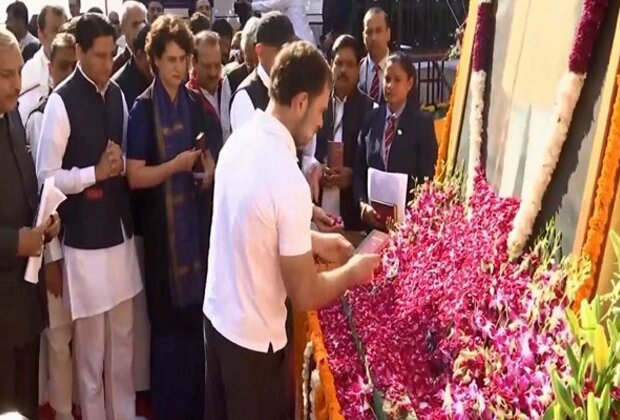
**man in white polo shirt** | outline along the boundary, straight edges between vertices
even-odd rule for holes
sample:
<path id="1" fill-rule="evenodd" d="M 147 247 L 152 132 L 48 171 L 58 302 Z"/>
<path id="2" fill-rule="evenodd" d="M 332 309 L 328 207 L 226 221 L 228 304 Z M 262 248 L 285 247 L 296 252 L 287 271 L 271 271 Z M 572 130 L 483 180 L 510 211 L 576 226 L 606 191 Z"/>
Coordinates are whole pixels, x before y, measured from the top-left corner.
<path id="1" fill-rule="evenodd" d="M 302 311 L 321 307 L 340 297 L 347 289 L 370 280 L 380 260 L 377 255 L 352 255 L 353 247 L 341 235 L 310 232 L 312 205 L 309 186 L 297 165 L 296 150 L 307 144 L 322 124 L 322 115 L 327 107 L 331 85 L 331 71 L 320 52 L 307 42 L 295 42 L 285 47 L 276 58 L 269 92 L 271 100 L 266 111 L 257 110 L 247 124 L 234 132 L 221 152 L 215 174 L 214 211 L 204 309 L 206 348 L 206 418 L 236 420 L 269 419 L 287 419 L 286 368 L 284 350 L 287 340 L 285 326 L 287 313 L 285 301 L 288 296 L 297 310 Z M 317 274 L 314 263 L 314 254 L 329 261 L 345 263 L 342 267 L 329 272 Z"/>

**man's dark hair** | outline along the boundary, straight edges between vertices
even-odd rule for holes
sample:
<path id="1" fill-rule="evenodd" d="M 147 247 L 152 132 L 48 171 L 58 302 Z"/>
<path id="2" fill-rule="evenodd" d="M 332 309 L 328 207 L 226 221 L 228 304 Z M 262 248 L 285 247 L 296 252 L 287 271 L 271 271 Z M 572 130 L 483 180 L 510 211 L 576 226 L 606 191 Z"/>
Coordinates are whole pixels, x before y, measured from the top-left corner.
<path id="1" fill-rule="evenodd" d="M 298 41 L 286 45 L 277 56 L 271 74 L 270 97 L 274 99 L 278 104 L 290 106 L 293 98 L 300 93 L 307 92 L 311 102 L 320 95 L 327 84 L 331 82 L 332 77 L 330 67 L 319 50 L 306 41 Z"/>
<path id="2" fill-rule="evenodd" d="M 53 5 L 45 5 L 41 10 L 38 16 L 38 20 L 37 24 L 40 31 L 44 31 L 46 27 L 46 21 L 48 14 L 52 14 L 57 17 L 66 17 L 64 10 L 61 6 Z"/>
<path id="3" fill-rule="evenodd" d="M 115 28 L 111 25 L 105 16 L 97 13 L 88 13 L 81 16 L 77 22 L 75 34 L 76 42 L 81 48 L 85 52 L 92 48 L 96 38 L 111 36 L 114 40 L 116 33 Z"/>
<path id="4" fill-rule="evenodd" d="M 354 53 L 358 63 L 362 58 L 362 54 L 360 46 L 357 40 L 351 35 L 346 34 L 344 35 L 340 35 L 334 42 L 331 49 L 331 55 L 332 59 L 340 50 L 345 49 L 351 49 Z"/>
<path id="5" fill-rule="evenodd" d="M 155 63 L 155 58 L 161 58 L 165 50 L 167 44 L 172 41 L 174 42 L 189 55 L 193 53 L 194 49 L 194 41 L 193 36 L 189 29 L 183 20 L 177 16 L 169 15 L 162 15 L 156 19 L 151 28 L 146 39 L 146 43 L 145 50 L 148 56 L 152 68 L 156 72 Z"/>
<path id="6" fill-rule="evenodd" d="M 30 18 L 28 27 L 28 31 L 34 36 L 38 36 L 38 14 L 33 14 Z"/>
<path id="7" fill-rule="evenodd" d="M 87 13 L 96 13 L 101 15 L 105 15 L 104 14 L 103 10 L 97 7 L 90 7 L 92 8 L 88 9 Z"/>
<path id="8" fill-rule="evenodd" d="M 189 27 L 194 36 L 203 31 L 207 31 L 211 29 L 211 20 L 205 15 L 199 12 L 194 12 L 189 21 Z"/>
<path id="9" fill-rule="evenodd" d="M 227 21 L 223 19 L 216 19 L 213 23 L 211 30 L 217 33 L 220 37 L 227 38 L 232 40 L 233 34 L 233 29 L 231 25 Z"/>
<path id="10" fill-rule="evenodd" d="M 287 43 L 295 40 L 295 34 L 293 26 L 289 18 L 278 11 L 274 11 L 263 14 L 259 21 L 256 33 L 256 43 L 278 47 L 278 48 Z"/>
<path id="11" fill-rule="evenodd" d="M 145 52 L 146 40 L 149 32 L 151 28 L 151 24 L 145 24 L 138 32 L 135 39 L 134 44 L 134 53 L 138 51 L 140 51 Z"/>
<path id="12" fill-rule="evenodd" d="M 390 17 L 387 12 L 385 12 L 382 8 L 378 7 L 370 7 L 364 16 L 364 21 L 369 16 L 375 14 L 381 14 L 383 15 L 385 20 L 386 26 L 389 29 L 391 29 L 391 21 Z"/>
<path id="13" fill-rule="evenodd" d="M 22 1 L 17 1 L 12 3 L 7 7 L 6 12 L 7 16 L 11 16 L 20 20 L 23 22 L 26 29 L 28 28 L 29 21 L 28 16 L 28 11 L 27 7 Z"/>

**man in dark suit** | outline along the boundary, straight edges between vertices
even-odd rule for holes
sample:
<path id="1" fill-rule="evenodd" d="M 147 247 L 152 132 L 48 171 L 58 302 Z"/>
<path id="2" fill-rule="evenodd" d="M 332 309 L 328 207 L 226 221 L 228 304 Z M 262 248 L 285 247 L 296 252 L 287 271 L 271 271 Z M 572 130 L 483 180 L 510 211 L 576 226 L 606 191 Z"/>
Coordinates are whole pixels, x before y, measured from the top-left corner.
<path id="1" fill-rule="evenodd" d="M 134 51 L 134 43 L 139 31 L 146 22 L 147 11 L 145 6 L 140 2 L 133 0 L 124 2 L 121 14 L 121 29 L 122 35 L 125 41 L 125 46 L 123 50 L 117 54 L 114 60 L 113 70 L 112 73 L 114 74 L 130 60 Z"/>
<path id="2" fill-rule="evenodd" d="M 359 134 L 365 121 L 373 107 L 373 101 L 357 88 L 361 53 L 358 42 L 351 35 L 342 35 L 336 39 L 332 48 L 333 61 L 331 65 L 334 84 L 331 101 L 325 114 L 322 128 L 317 132 L 315 158 L 324 165 L 321 181 L 322 190 L 321 205 L 329 214 L 342 216 L 346 231 L 360 229 L 359 208 L 354 200 L 352 188 L 353 178 L 353 171 Z M 343 155 L 341 168 L 331 168 L 327 165 L 329 161 L 329 154 L 328 147 L 331 142 L 342 142 Z"/>
<path id="3" fill-rule="evenodd" d="M 136 98 L 146 90 L 152 81 L 152 74 L 148 62 L 148 58 L 145 51 L 146 38 L 151 26 L 147 23 L 138 33 L 133 45 L 134 51 L 128 62 L 113 76 L 113 80 L 117 83 L 123 92 L 128 109 L 131 109 Z"/>
<path id="4" fill-rule="evenodd" d="M 60 227 L 58 217 L 53 224 L 49 222 L 31 229 L 38 204 L 37 180 L 32 159 L 28 150 L 24 130 L 17 108 L 17 101 L 20 89 L 20 70 L 23 63 L 18 42 L 10 32 L 0 29 L 0 87 L 0 181 L 0 258 L 0 413 L 16 411 L 30 419 L 38 419 L 38 367 L 40 334 L 45 324 L 45 304 L 43 282 L 33 284 L 23 280 L 28 257 L 41 255 L 46 237 L 57 236 Z"/>

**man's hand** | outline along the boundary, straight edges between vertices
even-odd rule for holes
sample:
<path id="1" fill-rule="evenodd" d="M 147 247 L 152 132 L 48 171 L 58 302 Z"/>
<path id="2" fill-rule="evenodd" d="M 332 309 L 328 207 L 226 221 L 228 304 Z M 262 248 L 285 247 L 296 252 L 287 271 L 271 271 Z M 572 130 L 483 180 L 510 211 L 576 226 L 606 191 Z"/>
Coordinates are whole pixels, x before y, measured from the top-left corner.
<path id="1" fill-rule="evenodd" d="M 336 169 L 328 168 L 324 169 L 323 174 L 322 181 L 324 186 L 329 187 L 337 187 L 343 189 L 350 187 L 352 185 L 353 175 L 353 170 L 348 167 L 344 167 Z"/>
<path id="2" fill-rule="evenodd" d="M 360 203 L 361 211 L 361 217 L 362 221 L 372 228 L 377 229 L 385 229 L 385 224 L 381 220 L 378 214 L 370 204 L 366 203 Z"/>
<path id="3" fill-rule="evenodd" d="M 56 297 L 61 297 L 63 292 L 62 266 L 61 261 L 56 261 L 45 265 L 46 286 L 49 293 Z"/>
<path id="4" fill-rule="evenodd" d="M 121 149 L 119 145 L 109 140 L 108 144 L 108 148 L 111 164 L 111 177 L 119 176 L 123 173 L 124 167 L 124 163 Z"/>
<path id="5" fill-rule="evenodd" d="M 320 193 L 321 180 L 323 172 L 323 166 L 319 163 L 314 163 L 308 170 L 306 174 L 306 178 L 310 186 L 311 192 L 312 201 L 316 203 L 318 201 Z"/>
<path id="6" fill-rule="evenodd" d="M 317 255 L 322 259 L 328 262 L 340 264 L 344 264 L 353 255 L 354 249 L 352 244 L 340 234 L 336 233 L 315 233 L 313 235 L 313 253 Z"/>
<path id="7" fill-rule="evenodd" d="M 24 227 L 20 228 L 18 232 L 18 239 L 17 256 L 23 257 L 40 256 L 43 251 L 45 236 L 45 231 L 49 228 L 51 221 L 49 218 L 46 222 L 34 228 Z"/>
<path id="8" fill-rule="evenodd" d="M 45 243 L 47 243 L 53 239 L 53 238 L 57 237 L 60 232 L 61 224 L 61 220 L 58 214 L 55 213 L 50 216 L 50 222 L 48 227 L 45 231 Z"/>
<path id="9" fill-rule="evenodd" d="M 379 267 L 380 261 L 380 256 L 377 254 L 356 254 L 351 257 L 347 264 L 348 269 L 351 270 L 351 281 L 350 288 L 360 285 L 366 284 L 372 281 L 374 277 L 374 270 Z"/>
<path id="10" fill-rule="evenodd" d="M 106 148 L 102 154 L 99 162 L 95 167 L 95 175 L 98 182 L 106 180 L 106 179 L 120 175 L 123 171 L 123 159 L 121 149 L 117 144 L 109 140 L 108 141 Z"/>
<path id="11" fill-rule="evenodd" d="M 313 208 L 313 213 L 312 220 L 316 225 L 320 232 L 338 232 L 343 230 L 344 228 L 343 224 L 338 224 L 337 219 L 331 216 L 320 207 L 315 205 Z"/>

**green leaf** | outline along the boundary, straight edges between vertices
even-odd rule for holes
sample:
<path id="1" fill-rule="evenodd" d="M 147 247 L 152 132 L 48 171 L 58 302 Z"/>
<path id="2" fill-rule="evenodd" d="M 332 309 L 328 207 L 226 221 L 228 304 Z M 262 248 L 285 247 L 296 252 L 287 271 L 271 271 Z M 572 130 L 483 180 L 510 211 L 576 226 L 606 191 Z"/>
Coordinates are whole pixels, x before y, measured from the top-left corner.
<path id="1" fill-rule="evenodd" d="M 588 395 L 587 400 L 587 419 L 590 420 L 599 420 L 600 418 L 599 412 L 595 398 L 594 394 L 591 391 Z"/>
<path id="2" fill-rule="evenodd" d="M 572 393 L 577 394 L 580 392 L 580 388 L 575 378 L 575 377 L 572 376 L 568 378 L 568 382 L 567 385 L 570 391 L 572 391 Z"/>
<path id="3" fill-rule="evenodd" d="M 600 399 L 600 416 L 604 419 L 609 418 L 609 413 L 611 401 L 610 390 L 610 385 L 606 384 L 601 394 Z"/>
<path id="4" fill-rule="evenodd" d="M 597 295 L 593 300 L 592 305 L 595 319 L 597 323 L 599 322 L 601 315 L 602 311 L 600 299 Z"/>
<path id="5" fill-rule="evenodd" d="M 584 412 L 582 407 L 577 407 L 575 410 L 574 417 L 576 420 L 580 420 L 584 419 Z"/>
<path id="6" fill-rule="evenodd" d="M 577 359 L 570 343 L 567 343 L 566 348 L 568 358 L 573 376 L 577 374 L 579 371 L 579 363 Z"/>
<path id="7" fill-rule="evenodd" d="M 571 417 L 574 417 L 575 405 L 569 392 L 562 382 L 554 367 L 551 372 L 551 376 L 553 387 L 556 397 L 556 398 L 565 414 Z"/>
<path id="8" fill-rule="evenodd" d="M 580 336 L 580 328 L 578 319 L 575 313 L 569 308 L 566 308 L 566 313 L 569 325 L 571 332 L 576 339 L 578 340 Z"/>
<path id="9" fill-rule="evenodd" d="M 588 302 L 582 302 L 580 308 L 580 318 L 582 328 L 587 329 L 592 329 L 596 328 L 596 320 L 593 311 Z"/>
<path id="10" fill-rule="evenodd" d="M 592 352 L 592 348 L 586 347 L 585 351 L 582 353 L 580 361 L 579 369 L 577 377 L 578 383 L 583 386 L 585 379 L 585 374 L 588 366 L 591 360 Z"/>
<path id="11" fill-rule="evenodd" d="M 595 332 L 594 347 L 594 359 L 598 374 L 603 374 L 608 363 L 609 359 L 609 355 L 610 351 L 605 332 L 603 326 L 597 325 Z"/>
<path id="12" fill-rule="evenodd" d="M 559 403 L 555 402 L 549 406 L 545 412 L 544 415 L 541 420 L 553 420 L 554 418 L 554 412 L 556 408 L 557 406 L 558 408 L 558 404 Z"/>

